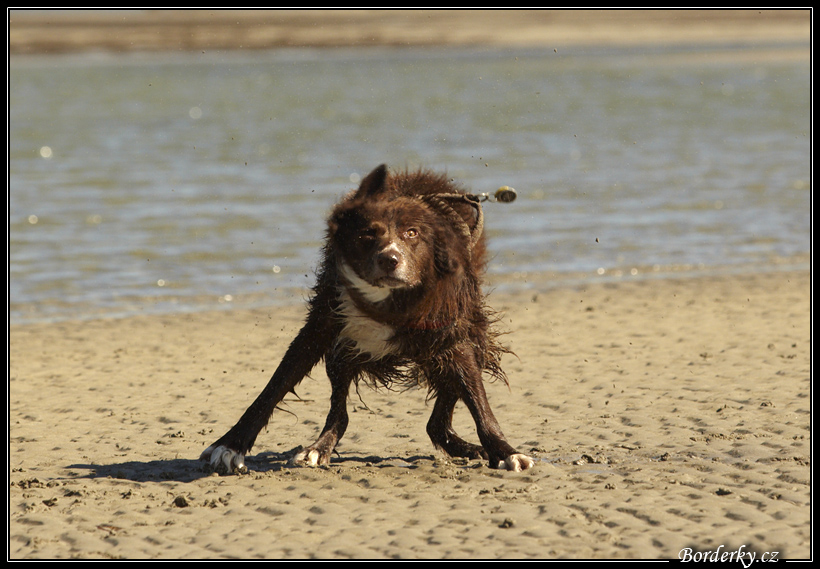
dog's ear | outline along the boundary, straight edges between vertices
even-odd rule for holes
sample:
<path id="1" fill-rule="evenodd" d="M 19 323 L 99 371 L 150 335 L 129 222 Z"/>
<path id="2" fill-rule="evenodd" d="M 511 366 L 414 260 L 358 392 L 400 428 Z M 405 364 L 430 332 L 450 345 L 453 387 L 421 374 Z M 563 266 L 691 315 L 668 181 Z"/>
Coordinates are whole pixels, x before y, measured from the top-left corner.
<path id="1" fill-rule="evenodd" d="M 436 244 L 434 251 L 434 267 L 437 274 L 441 276 L 445 276 L 451 274 L 457 269 L 457 265 L 450 257 L 446 249 Z"/>
<path id="2" fill-rule="evenodd" d="M 356 193 L 356 197 L 372 197 L 384 190 L 388 171 L 386 164 L 381 164 L 366 176 L 362 181 L 359 188 Z"/>
<path id="3" fill-rule="evenodd" d="M 446 244 L 447 242 L 443 235 L 437 234 L 433 246 L 433 265 L 437 274 L 442 277 L 456 273 L 460 266 L 458 260 L 452 256 Z"/>

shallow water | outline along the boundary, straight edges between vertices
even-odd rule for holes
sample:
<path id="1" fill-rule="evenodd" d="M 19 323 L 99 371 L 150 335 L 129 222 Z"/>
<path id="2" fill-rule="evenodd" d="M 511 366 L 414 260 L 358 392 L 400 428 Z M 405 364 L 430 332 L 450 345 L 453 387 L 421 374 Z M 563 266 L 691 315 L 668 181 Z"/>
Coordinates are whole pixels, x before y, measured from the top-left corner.
<path id="1" fill-rule="evenodd" d="M 526 275 L 639 275 L 682 267 L 761 267 L 810 252 L 810 68 L 808 60 L 757 58 L 740 48 L 719 56 L 706 50 L 601 50 L 577 48 L 566 52 L 432 49 L 284 50 L 269 52 L 12 58 L 9 73 L 9 298 L 11 322 L 292 301 L 312 282 L 327 210 L 376 164 L 443 169 L 474 192 L 491 192 L 503 184 L 515 187 L 519 197 L 513 205 L 487 204 L 484 213 L 494 259 L 491 278 L 511 287 L 533 285 Z"/>

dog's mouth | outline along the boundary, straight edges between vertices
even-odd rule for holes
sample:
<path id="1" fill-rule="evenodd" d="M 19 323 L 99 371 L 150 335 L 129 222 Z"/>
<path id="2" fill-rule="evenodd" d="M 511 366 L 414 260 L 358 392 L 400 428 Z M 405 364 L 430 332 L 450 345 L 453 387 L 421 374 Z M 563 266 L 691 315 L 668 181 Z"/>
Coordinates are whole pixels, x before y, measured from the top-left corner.
<path id="1" fill-rule="evenodd" d="M 411 286 L 406 281 L 392 274 L 369 275 L 367 279 L 361 276 L 347 263 L 343 261 L 339 265 L 340 273 L 347 282 L 348 287 L 354 289 L 368 300 L 375 303 L 384 300 L 389 297 L 392 290 Z"/>
<path id="2" fill-rule="evenodd" d="M 388 288 L 392 289 L 399 288 L 404 288 L 409 286 L 407 282 L 397 277 L 389 275 L 387 275 L 376 278 L 372 285 L 382 288 Z"/>

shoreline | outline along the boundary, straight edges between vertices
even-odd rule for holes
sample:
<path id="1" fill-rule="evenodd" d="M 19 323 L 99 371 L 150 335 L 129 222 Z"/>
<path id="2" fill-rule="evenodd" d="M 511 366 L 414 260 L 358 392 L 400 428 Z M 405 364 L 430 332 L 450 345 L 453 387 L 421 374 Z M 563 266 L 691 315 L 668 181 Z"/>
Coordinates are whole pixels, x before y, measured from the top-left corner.
<path id="1" fill-rule="evenodd" d="M 122 52 L 144 51 L 255 50 L 289 47 L 416 46 L 547 47 L 554 49 L 582 45 L 635 46 L 682 44 L 703 44 L 715 47 L 741 44 L 764 47 L 784 42 L 806 42 L 806 50 L 810 48 L 811 10 L 74 10 L 12 10 L 7 13 L 9 21 L 9 51 L 10 55 L 99 51 Z"/>
<path id="2" fill-rule="evenodd" d="M 276 287 L 276 293 L 238 293 L 229 295 L 230 300 L 221 295 L 168 297 L 160 301 L 146 297 L 121 298 L 114 307 L 110 303 L 103 305 L 76 304 L 51 301 L 48 309 L 43 309 L 42 303 L 19 303 L 10 305 L 10 326 L 24 326 L 32 324 L 129 318 L 139 316 L 159 316 L 171 314 L 193 314 L 205 312 L 231 313 L 236 310 L 256 310 L 304 307 L 311 292 L 310 288 Z M 544 291 L 576 288 L 580 286 L 641 282 L 646 280 L 689 279 L 810 271 L 811 264 L 810 253 L 784 258 L 779 258 L 763 265 L 746 263 L 730 265 L 688 265 L 668 267 L 627 267 L 601 268 L 596 272 L 558 273 L 548 271 L 518 274 L 488 274 L 484 286 L 491 298 L 496 295 L 537 294 Z"/>
<path id="3" fill-rule="evenodd" d="M 686 548 L 779 552 L 780 559 L 809 559 L 811 552 L 811 273 L 804 271 L 614 282 L 491 296 L 491 305 L 503 315 L 504 340 L 518 356 L 503 360 L 511 385 L 487 384 L 489 400 L 510 442 L 539 460 L 535 468 L 520 474 L 491 470 L 481 461 L 448 460 L 433 450 L 424 429 L 431 407 L 420 390 L 350 394 L 351 426 L 329 468 L 289 468 L 286 456 L 316 437 L 326 414 L 329 391 L 323 369 L 317 368 L 264 430 L 247 460 L 251 473 L 241 476 L 215 477 L 196 459 L 201 451 L 232 424 L 262 388 L 304 319 L 304 307 L 154 315 L 10 327 L 10 432 L 9 553 L 11 559 L 191 559 L 224 558 L 424 559 L 467 558 L 674 559 Z M 469 440 L 476 436 L 468 412 L 459 406 L 453 426 Z"/>

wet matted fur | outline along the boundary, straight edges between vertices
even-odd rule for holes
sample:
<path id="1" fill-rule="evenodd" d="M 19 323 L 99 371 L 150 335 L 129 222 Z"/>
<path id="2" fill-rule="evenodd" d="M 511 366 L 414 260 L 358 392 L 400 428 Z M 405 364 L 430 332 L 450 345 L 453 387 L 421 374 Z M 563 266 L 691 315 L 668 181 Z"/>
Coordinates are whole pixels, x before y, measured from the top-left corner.
<path id="1" fill-rule="evenodd" d="M 320 437 L 293 459 L 296 464 L 326 465 L 348 425 L 347 400 L 351 384 L 363 381 L 376 386 L 423 385 L 435 403 L 426 429 L 435 447 L 451 456 L 487 459 L 492 467 L 519 471 L 533 466 L 533 459 L 515 450 L 506 440 L 492 412 L 484 390 L 484 375 L 507 382 L 499 361 L 507 350 L 498 342 L 493 311 L 486 304 L 481 282 L 487 260 L 480 201 L 440 174 L 424 171 L 392 173 L 382 164 L 365 177 L 358 189 L 347 195 L 330 213 L 323 255 L 306 320 L 266 387 L 230 430 L 201 454 L 202 459 L 223 470 L 244 469 L 244 459 L 279 403 L 323 358 L 332 387 L 330 411 Z M 468 443 L 456 434 L 451 423 L 456 402 L 464 402 L 475 421 L 480 445 Z"/>

